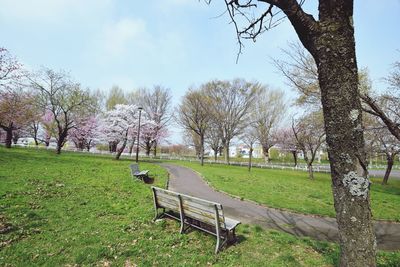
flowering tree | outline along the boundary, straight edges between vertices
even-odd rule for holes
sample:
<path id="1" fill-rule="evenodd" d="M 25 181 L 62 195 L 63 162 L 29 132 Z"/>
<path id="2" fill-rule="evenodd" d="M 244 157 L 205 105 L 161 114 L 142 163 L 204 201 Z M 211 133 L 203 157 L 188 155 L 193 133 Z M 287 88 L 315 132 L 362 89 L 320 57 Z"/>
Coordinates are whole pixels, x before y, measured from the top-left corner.
<path id="1" fill-rule="evenodd" d="M 306 161 L 310 179 L 314 181 L 313 169 L 312 165 L 315 159 L 317 152 L 321 146 L 325 141 L 325 134 L 323 126 L 323 121 L 322 114 L 318 112 L 312 112 L 314 113 L 307 114 L 292 124 L 292 128 L 294 137 L 296 141 L 296 145 L 299 150 L 303 152 L 305 162 Z"/>
<path id="2" fill-rule="evenodd" d="M 92 146 L 96 143 L 94 141 L 95 139 L 97 134 L 97 130 L 98 122 L 96 117 L 92 115 L 92 116 L 81 118 L 77 120 L 76 125 L 73 129 L 71 129 L 69 136 L 69 138 L 75 145 L 79 150 L 87 149 L 88 152 Z"/>
<path id="3" fill-rule="evenodd" d="M 60 154 L 62 148 L 66 142 L 69 131 L 75 127 L 77 119 L 84 114 L 94 108 L 95 102 L 95 97 L 92 96 L 88 90 L 83 90 L 79 83 L 71 81 L 69 76 L 64 72 L 56 72 L 50 69 L 44 69 L 36 74 L 29 77 L 32 88 L 36 90 L 38 97 L 38 105 L 43 109 L 50 111 L 53 115 L 57 131 L 56 137 L 57 141 L 57 146 L 56 153 Z"/>
<path id="4" fill-rule="evenodd" d="M 55 122 L 53 113 L 49 110 L 46 110 L 44 114 L 41 118 L 42 132 L 40 136 L 41 141 L 48 147 L 50 143 L 50 139 L 54 136 L 56 136 L 56 124 Z"/>
<path id="5" fill-rule="evenodd" d="M 152 134 L 158 138 L 153 138 L 152 146 L 154 149 L 154 156 L 156 156 L 157 150 L 157 146 L 161 139 L 167 137 L 167 127 L 169 122 L 171 118 L 171 101 L 172 97 L 169 89 L 158 85 L 150 89 L 145 88 L 138 91 L 136 97 L 134 94 L 130 102 L 135 101 L 137 96 L 139 98 L 139 101 L 146 112 L 145 116 L 143 116 L 145 119 L 154 121 L 157 124 L 151 129 L 154 133 Z"/>
<path id="6" fill-rule="evenodd" d="M 0 90 L 3 89 L 10 89 L 11 84 L 21 78 L 21 72 L 22 64 L 21 64 L 12 56 L 8 50 L 2 47 L 0 47 Z"/>
<path id="7" fill-rule="evenodd" d="M 161 139 L 166 137 L 168 135 L 167 132 L 166 128 L 162 127 L 160 127 L 160 124 L 155 121 L 144 118 L 146 119 L 141 123 L 140 138 L 140 142 L 142 143 L 142 147 L 145 148 L 145 152 L 148 157 L 152 148 L 156 149 L 156 145 Z"/>
<path id="8" fill-rule="evenodd" d="M 280 128 L 282 129 L 278 129 L 276 135 L 278 143 L 283 150 L 286 151 L 290 152 L 292 154 L 294 163 L 294 167 L 298 167 L 298 159 L 297 154 L 299 150 L 297 146 L 297 141 L 294 134 L 293 129 L 287 128 Z"/>
<path id="9" fill-rule="evenodd" d="M 13 132 L 20 129 L 28 122 L 31 115 L 32 98 L 30 98 L 28 94 L 18 90 L 12 91 L 8 90 L 0 92 L 0 126 L 6 133 L 6 139 L 5 141 L 7 149 L 11 147 L 13 135 Z"/>
<path id="10" fill-rule="evenodd" d="M 116 157 L 117 161 L 120 157 L 132 135 L 131 131 L 137 128 L 138 118 L 138 108 L 134 105 L 130 105 L 118 104 L 111 110 L 106 112 L 103 118 L 100 123 L 99 130 L 101 133 L 101 139 L 111 143 L 115 144 L 116 148 Z"/>

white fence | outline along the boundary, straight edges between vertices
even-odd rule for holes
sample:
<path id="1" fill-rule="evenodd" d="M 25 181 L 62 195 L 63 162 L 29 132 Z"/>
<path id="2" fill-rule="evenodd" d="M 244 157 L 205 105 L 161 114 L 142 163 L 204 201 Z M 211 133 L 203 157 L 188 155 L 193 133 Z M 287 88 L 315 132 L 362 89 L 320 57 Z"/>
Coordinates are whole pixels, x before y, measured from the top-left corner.
<path id="1" fill-rule="evenodd" d="M 283 170 L 304 171 L 308 171 L 306 164 L 302 163 L 298 164 L 297 166 L 293 166 L 293 163 L 252 163 L 251 166 L 257 168 L 262 168 Z M 156 157 L 140 154 L 140 158 L 144 158 L 154 160 L 158 159 L 163 160 L 173 160 L 195 162 L 199 162 L 199 159 L 191 157 L 181 157 L 166 155 L 161 155 Z M 112 156 L 116 154 L 108 151 L 92 149 L 90 151 L 84 150 L 79 150 L 75 148 L 64 148 L 61 150 L 65 151 L 82 153 L 93 154 L 108 155 Z M 330 173 L 330 166 L 327 164 L 314 164 L 313 167 L 314 172 Z M 55 147 L 48 147 L 29 145 L 18 145 L 22 147 L 41 149 L 48 149 L 55 150 Z M 226 161 L 206 159 L 205 158 L 204 162 L 210 164 L 225 164 L 226 166 Z M 230 161 L 229 165 L 247 167 L 249 162 L 244 162 Z M 370 165 L 368 169 L 384 169 L 387 167 L 384 165 L 380 165 L 376 164 L 374 165 Z M 136 154 L 122 153 L 120 157 L 127 158 L 134 158 Z M 395 170 L 400 170 L 400 165 L 394 165 L 392 169 Z M 376 177 L 373 174 L 369 176 Z"/>

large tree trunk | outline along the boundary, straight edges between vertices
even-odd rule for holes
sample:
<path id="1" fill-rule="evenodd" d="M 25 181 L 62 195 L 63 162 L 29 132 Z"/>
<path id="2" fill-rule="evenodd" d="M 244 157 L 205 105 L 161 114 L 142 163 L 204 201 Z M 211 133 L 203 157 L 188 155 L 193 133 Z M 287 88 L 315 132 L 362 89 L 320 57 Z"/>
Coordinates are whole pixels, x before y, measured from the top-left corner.
<path id="1" fill-rule="evenodd" d="M 330 1 L 322 2 L 319 7 L 320 11 L 320 19 L 326 22 L 326 25 L 320 24 L 319 34 L 310 37 L 314 40 L 312 44 L 305 38 L 301 38 L 303 43 L 308 48 L 315 58 L 318 70 L 326 134 L 326 138 L 330 163 L 334 201 L 339 231 L 339 238 L 341 247 L 340 266 L 375 266 L 376 248 L 376 241 L 372 223 L 369 187 L 370 183 L 368 178 L 362 123 L 362 112 L 358 87 L 358 75 L 355 51 L 354 30 L 352 26 L 352 0 L 345 4 L 329 6 Z"/>
<path id="2" fill-rule="evenodd" d="M 6 128 L 2 128 L 5 130 L 6 134 L 5 144 L 6 148 L 11 148 L 12 142 L 13 132 L 12 127 L 8 127 Z"/>
<path id="3" fill-rule="evenodd" d="M 264 157 L 265 163 L 269 163 L 270 162 L 269 151 L 269 147 L 267 146 L 262 146 L 263 153 Z"/>
<path id="4" fill-rule="evenodd" d="M 229 151 L 230 153 L 229 148 L 229 144 L 228 141 L 224 147 L 225 160 L 226 164 L 228 164 L 229 166 L 230 162 L 230 158 Z"/>
<path id="5" fill-rule="evenodd" d="M 395 154 L 388 154 L 387 157 L 387 166 L 386 170 L 382 183 L 382 185 L 387 185 L 388 180 L 394 163 L 394 160 Z"/>
<path id="6" fill-rule="evenodd" d="M 124 150 L 126 146 L 127 141 L 125 140 L 120 148 L 116 151 L 116 155 L 115 159 L 118 160 L 120 159 L 120 157 Z"/>
<path id="7" fill-rule="evenodd" d="M 63 135 L 60 135 L 59 139 L 57 141 L 56 154 L 61 154 L 61 150 L 63 146 L 65 138 Z"/>

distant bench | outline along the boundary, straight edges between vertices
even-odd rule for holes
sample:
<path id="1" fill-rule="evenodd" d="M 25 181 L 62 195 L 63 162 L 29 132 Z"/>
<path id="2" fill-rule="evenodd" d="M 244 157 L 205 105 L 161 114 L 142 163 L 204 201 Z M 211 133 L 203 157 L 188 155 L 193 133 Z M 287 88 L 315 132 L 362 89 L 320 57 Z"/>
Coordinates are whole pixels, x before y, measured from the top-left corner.
<path id="1" fill-rule="evenodd" d="M 183 233 L 191 226 L 216 236 L 217 240 L 215 251 L 216 254 L 225 244 L 236 241 L 235 228 L 241 222 L 225 217 L 224 214 L 223 209 L 221 204 L 186 195 L 156 187 L 152 187 L 155 211 L 155 220 L 164 216 L 168 216 L 181 222 L 180 233 Z M 163 213 L 159 213 L 159 209 L 163 209 Z"/>
<path id="2" fill-rule="evenodd" d="M 145 170 L 141 171 L 140 172 L 138 164 L 132 164 L 130 165 L 131 173 L 132 177 L 135 177 L 143 181 L 144 181 L 145 178 L 149 178 L 148 177 L 149 170 Z"/>

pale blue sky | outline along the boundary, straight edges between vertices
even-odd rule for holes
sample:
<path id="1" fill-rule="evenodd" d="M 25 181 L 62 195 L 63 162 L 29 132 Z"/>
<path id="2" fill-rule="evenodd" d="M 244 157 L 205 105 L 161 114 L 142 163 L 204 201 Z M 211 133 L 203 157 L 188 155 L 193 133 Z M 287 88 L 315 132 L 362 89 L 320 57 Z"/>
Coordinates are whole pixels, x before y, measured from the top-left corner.
<path id="1" fill-rule="evenodd" d="M 174 95 L 174 103 L 177 103 L 188 87 L 216 78 L 229 79 L 240 77 L 250 80 L 254 79 L 291 93 L 284 80 L 270 63 L 269 57 L 281 57 L 280 48 L 286 46 L 288 41 L 298 40 L 288 20 L 264 35 L 255 43 L 247 42 L 238 64 L 235 64 L 237 49 L 234 30 L 227 17 L 213 18 L 225 11 L 221 0 L 214 0 L 209 7 L 203 1 L 191 0 L 154 0 L 140 1 L 118 0 L 0 0 L 0 46 L 6 47 L 30 69 L 35 69 L 41 66 L 70 71 L 72 76 L 85 86 L 95 89 L 109 90 L 114 83 L 129 91 L 138 87 L 159 84 L 170 88 Z M 385 85 L 380 79 L 388 73 L 393 62 L 400 59 L 400 10 L 400 0 L 375 1 L 371 0 L 356 0 L 354 18 L 356 35 L 357 55 L 359 67 L 368 67 L 375 86 L 382 89 Z M 311 13 L 316 14 L 316 1 L 307 0 L 305 10 Z"/>

